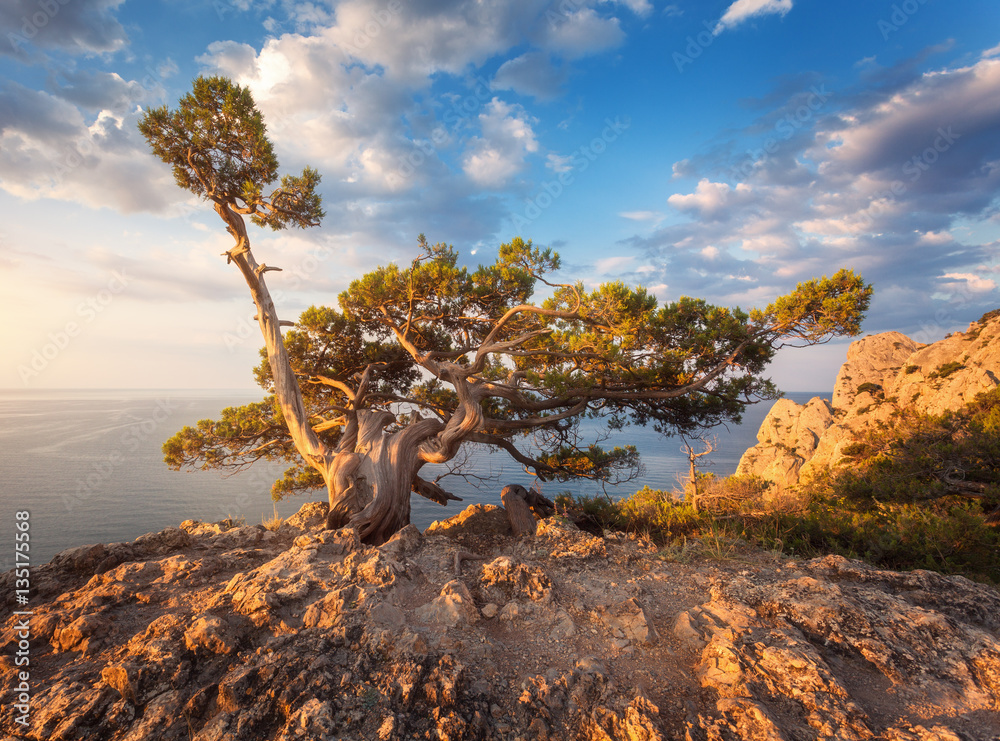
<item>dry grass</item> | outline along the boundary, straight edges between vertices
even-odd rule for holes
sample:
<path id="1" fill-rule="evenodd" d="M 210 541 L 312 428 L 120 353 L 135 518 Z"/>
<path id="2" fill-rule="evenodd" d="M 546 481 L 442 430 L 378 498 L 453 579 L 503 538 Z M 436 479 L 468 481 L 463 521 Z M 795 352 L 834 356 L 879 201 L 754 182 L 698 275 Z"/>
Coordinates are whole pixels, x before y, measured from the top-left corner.
<path id="1" fill-rule="evenodd" d="M 279 515 L 275 503 L 272 518 L 266 518 L 262 513 L 262 524 L 264 528 L 270 531 L 277 531 L 284 522 L 284 518 Z"/>

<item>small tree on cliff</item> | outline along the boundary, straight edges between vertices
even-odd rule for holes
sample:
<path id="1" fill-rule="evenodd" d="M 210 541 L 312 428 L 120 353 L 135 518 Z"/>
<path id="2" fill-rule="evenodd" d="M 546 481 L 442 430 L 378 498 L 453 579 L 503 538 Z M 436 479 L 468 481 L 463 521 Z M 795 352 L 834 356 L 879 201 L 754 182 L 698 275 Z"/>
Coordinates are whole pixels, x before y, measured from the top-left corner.
<path id="1" fill-rule="evenodd" d="M 321 217 L 317 173 L 308 169 L 265 198 L 261 189 L 276 178 L 277 164 L 249 92 L 221 78 L 199 79 L 174 113 L 162 108 L 148 111 L 139 126 L 157 155 L 173 166 L 178 184 L 212 201 L 236 244 L 225 254 L 241 270 L 256 305 L 265 346 L 256 380 L 274 396 L 260 403 L 225 410 L 222 418 L 180 431 L 163 446 L 169 465 L 238 469 L 262 458 L 296 463 L 274 487 L 278 494 L 322 485 L 329 492 L 329 527 L 352 525 L 367 542 L 382 542 L 409 521 L 411 491 L 443 504 L 454 497 L 419 475 L 425 464 L 450 462 L 467 442 L 500 448 L 541 478 L 608 478 L 639 463 L 634 447 L 606 450 L 579 441 L 575 420 L 587 415 L 605 415 L 612 426 L 651 424 L 664 433 L 688 432 L 739 418 L 747 402 L 777 396 L 772 383 L 760 376 L 778 347 L 788 342 L 813 344 L 857 333 L 872 290 L 850 271 L 804 284 L 761 311 L 726 310 L 689 297 L 661 307 L 645 290 L 614 282 L 587 293 L 581 285 L 550 284 L 544 277 L 559 268 L 559 256 L 516 238 L 500 247 L 496 263 L 469 270 L 450 246 L 419 241 L 420 253 L 408 268 L 386 265 L 353 282 L 339 298 L 340 309 L 311 307 L 284 339 L 264 278 L 265 266 L 254 261 L 243 216 L 273 228 L 316 225 Z M 542 303 L 531 303 L 539 282 L 551 293 Z M 531 454 L 514 443 L 530 434 L 534 448 Z"/>

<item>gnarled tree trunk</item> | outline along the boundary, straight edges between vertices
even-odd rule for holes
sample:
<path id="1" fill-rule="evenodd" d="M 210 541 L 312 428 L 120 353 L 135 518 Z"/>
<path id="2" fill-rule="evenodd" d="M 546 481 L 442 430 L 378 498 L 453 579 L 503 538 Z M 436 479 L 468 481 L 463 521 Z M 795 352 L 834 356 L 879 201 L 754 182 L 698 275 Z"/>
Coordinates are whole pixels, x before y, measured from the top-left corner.
<path id="1" fill-rule="evenodd" d="M 395 419 L 391 412 L 359 410 L 345 432 L 331 468 L 332 475 L 327 478 L 330 504 L 327 526 L 332 529 L 349 525 L 357 529 L 362 540 L 371 543 L 382 543 L 409 523 L 411 493 L 420 468 L 425 463 L 421 454 L 421 444 L 442 429 L 443 424 L 435 419 L 414 419 L 409 425 L 394 433 L 386 433 L 384 428 Z"/>
<path id="2" fill-rule="evenodd" d="M 433 451 L 421 450 L 421 445 L 445 428 L 439 420 L 414 418 L 408 426 L 389 435 L 384 429 L 396 419 L 392 412 L 354 408 L 336 451 L 323 444 L 311 426 L 282 338 L 281 326 L 292 323 L 278 320 L 273 301 L 263 278 L 264 272 L 276 269 L 258 265 L 252 254 L 243 218 L 225 204 L 217 204 L 217 209 L 237 243 L 227 254 L 243 274 L 255 305 L 274 385 L 275 394 L 294 444 L 304 459 L 321 472 L 327 485 L 330 508 L 327 523 L 328 528 L 355 527 L 364 542 L 379 544 L 410 522 L 410 497 L 420 467 L 429 460 L 447 460 L 453 456 L 462 438 L 449 439 L 433 447 Z M 417 491 L 443 504 L 449 499 L 456 499 L 429 482 L 422 482 Z M 355 403 L 363 402 L 364 389 L 359 387 Z M 470 408 L 469 417 L 475 420 L 475 412 Z"/>

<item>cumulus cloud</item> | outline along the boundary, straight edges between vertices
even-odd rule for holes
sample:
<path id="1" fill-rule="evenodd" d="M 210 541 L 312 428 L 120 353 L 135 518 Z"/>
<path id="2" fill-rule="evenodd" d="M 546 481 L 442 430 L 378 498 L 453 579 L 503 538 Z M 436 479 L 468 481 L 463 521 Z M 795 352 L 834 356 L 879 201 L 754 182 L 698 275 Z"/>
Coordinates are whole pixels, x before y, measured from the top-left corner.
<path id="1" fill-rule="evenodd" d="M 12 56 L 27 57 L 31 47 L 49 50 L 59 50 L 75 54 L 95 53 L 116 51 L 125 47 L 128 41 L 126 32 L 113 13 L 125 0 L 73 0 L 67 3 L 54 3 L 45 7 L 34 0 L 6 0 L 0 7 L 0 35 L 5 41 L 0 47 L 0 53 Z"/>
<path id="2" fill-rule="evenodd" d="M 96 208 L 110 206 L 125 212 L 144 210 L 161 210 L 176 199 L 172 178 L 150 156 L 136 128 L 134 115 L 104 109 L 94 117 L 85 117 L 76 106 L 58 96 L 9 83 L 0 92 L 0 187 L 12 194 L 31 200 L 44 197 L 86 204 Z"/>
<path id="3" fill-rule="evenodd" d="M 336 5 L 332 20 L 316 17 L 311 30 L 325 39 L 339 52 L 372 68 L 379 67 L 390 76 L 417 84 L 426 84 L 428 77 L 436 73 L 463 74 L 471 67 L 479 67 L 488 59 L 523 44 L 528 44 L 535 51 L 572 59 L 594 54 L 620 45 L 626 37 L 614 12 L 619 3 L 601 4 L 600 11 L 581 3 L 557 5 L 548 0 L 525 0 L 516 4 L 503 0 L 442 0 L 435 2 L 403 2 L 374 6 L 366 0 L 347 0 Z M 630 11 L 643 18 L 653 9 L 648 0 L 620 0 Z M 524 75 L 507 68 L 508 82 L 515 80 L 525 85 Z"/>
<path id="4" fill-rule="evenodd" d="M 947 273 L 942 276 L 943 279 L 949 279 L 953 281 L 952 286 L 958 285 L 971 293 L 988 293 L 994 291 L 998 285 L 993 279 L 985 278 L 973 273 Z"/>
<path id="5" fill-rule="evenodd" d="M 597 273 L 603 275 L 620 273 L 624 267 L 635 261 L 635 256 L 617 256 L 602 259 L 597 261 L 594 267 Z"/>
<path id="6" fill-rule="evenodd" d="M 750 202 L 753 196 L 751 187 L 745 183 L 739 183 L 734 189 L 728 183 L 712 182 L 703 177 L 699 182 L 693 194 L 674 194 L 668 198 L 668 203 L 683 212 L 687 212 L 698 217 L 711 220 L 724 219 L 727 215 L 736 213 L 739 206 Z"/>
<path id="7" fill-rule="evenodd" d="M 675 221 L 626 241 L 626 246 L 642 250 L 657 271 L 646 279 L 666 278 L 713 297 L 730 296 L 741 302 L 787 291 L 796 282 L 851 266 L 877 287 L 873 313 L 879 323 L 868 330 L 914 328 L 914 315 L 945 316 L 957 319 L 959 312 L 981 313 L 995 294 L 995 280 L 981 276 L 997 267 L 997 246 L 955 237 L 956 224 L 988 220 L 1000 199 L 1000 88 L 1000 59 L 985 57 L 973 65 L 935 70 L 863 98 L 832 94 L 829 110 L 810 118 L 796 136 L 778 141 L 774 153 L 739 171 L 726 162 L 740 159 L 729 143 L 717 144 L 715 150 L 680 162 L 674 170 L 701 175 L 693 191 L 671 194 L 667 204 L 689 221 Z M 745 132 L 749 136 L 766 135 L 773 117 L 767 112 Z M 711 273 L 703 270 L 706 258 L 713 262 Z"/>
<path id="8" fill-rule="evenodd" d="M 593 8 L 583 8 L 564 16 L 560 20 L 548 23 L 540 45 L 545 48 L 569 58 L 575 58 L 617 47 L 624 41 L 625 36 L 616 17 L 602 17 Z"/>
<path id="9" fill-rule="evenodd" d="M 773 14 L 786 15 L 792 8 L 792 0 L 736 0 L 727 9 L 718 22 L 714 30 L 715 34 L 719 34 L 724 30 L 733 28 L 754 17 Z"/>
<path id="10" fill-rule="evenodd" d="M 290 169 L 307 163 L 320 169 L 327 180 L 355 184 L 369 191 L 393 192 L 407 185 L 400 172 L 400 164 L 411 151 L 405 140 L 401 117 L 413 104 L 403 84 L 357 66 L 344 67 L 343 60 L 323 37 L 287 34 L 268 40 L 258 52 L 248 45 L 231 42 L 215 42 L 199 60 L 207 72 L 225 75 L 250 88 L 267 123 L 269 132 Z"/>
<path id="11" fill-rule="evenodd" d="M 223 74 L 251 88 L 279 150 L 297 165 L 308 162 L 323 171 L 325 180 L 348 184 L 362 197 L 410 191 L 425 183 L 459 175 L 486 189 L 499 187 L 524 168 L 528 157 L 539 149 L 524 111 L 510 117 L 498 114 L 492 93 L 507 90 L 545 100 L 558 94 L 569 74 L 568 59 L 575 59 L 619 44 L 624 37 L 614 13 L 617 3 L 556 9 L 548 0 L 529 0 L 514 5 L 504 0 L 442 0 L 438 2 L 395 2 L 374 6 L 365 0 L 349 0 L 337 4 L 331 11 L 293 19 L 300 31 L 270 37 L 259 50 L 232 41 L 214 42 L 199 60 L 207 73 Z M 488 60 L 525 45 L 529 49 L 502 63 L 491 81 L 475 76 L 474 70 Z M 639 0 L 625 4 L 632 12 L 645 13 L 645 3 Z M 431 90 L 431 81 L 445 79 L 444 90 Z"/>
<path id="12" fill-rule="evenodd" d="M 413 224 L 449 239 L 477 241 L 499 228 L 506 213 L 504 199 L 492 192 L 509 184 L 540 156 L 554 173 L 566 172 L 569 159 L 553 153 L 546 158 L 536 136 L 534 119 L 520 106 L 503 100 L 504 91 L 545 99 L 558 95 L 574 60 L 620 45 L 625 37 L 616 13 L 650 14 L 649 0 L 576 3 L 558 7 L 549 0 L 420 0 L 374 4 L 365 0 L 310 4 L 234 1 L 219 13 L 273 12 L 280 17 L 263 21 L 272 34 L 257 47 L 235 41 L 215 41 L 198 60 L 205 74 L 222 74 L 251 89 L 286 172 L 308 164 L 320 169 L 328 215 L 325 224 L 384 258 L 391 247 L 415 235 L 399 232 Z M 141 210 L 165 213 L 185 203 L 186 195 L 175 186 L 167 168 L 153 157 L 136 129 L 138 105 L 164 100 L 163 82 L 178 69 L 172 64 L 141 82 L 97 67 L 70 66 L 51 74 L 44 93 L 0 84 L 0 188 L 23 198 L 49 197 L 129 212 Z M 114 13 L 123 0 L 76 0 L 60 7 L 31 43 L 33 48 L 93 54 L 124 49 L 129 41 Z M 4 29 L 37 9 L 35 0 L 15 0 L 0 9 Z M 478 76 L 475 71 L 493 59 L 503 62 L 491 80 Z"/>
<path id="13" fill-rule="evenodd" d="M 463 170 L 474 183 L 487 187 L 499 187 L 507 183 L 512 177 L 523 169 L 527 155 L 539 149 L 532 126 L 533 119 L 519 106 L 505 103 L 494 97 L 479 117 L 482 137 L 475 137 L 470 141 L 463 159 Z"/>
<path id="14" fill-rule="evenodd" d="M 654 9 L 652 3 L 648 0 L 618 0 L 624 5 L 629 8 L 632 12 L 641 17 L 646 17 L 651 14 Z M 675 6 L 668 6 L 667 12 Z"/>
<path id="15" fill-rule="evenodd" d="M 511 47 L 527 34 L 528 24 L 533 21 L 531 5 L 541 10 L 540 3 L 534 1 L 526 9 L 500 0 L 447 0 L 435 3 L 398 3 L 379 9 L 365 0 L 349 0 L 337 5 L 334 24 L 321 30 L 322 37 L 333 43 L 339 51 L 371 67 L 380 66 L 391 76 L 424 85 L 429 75 L 439 72 L 461 74 L 470 65 L 479 66 L 488 58 Z"/>
<path id="16" fill-rule="evenodd" d="M 147 97 L 147 91 L 139 81 L 125 80 L 117 74 L 92 70 L 63 70 L 53 78 L 51 88 L 58 97 L 75 105 L 91 110 L 98 110 L 108 109 L 122 112 Z"/>

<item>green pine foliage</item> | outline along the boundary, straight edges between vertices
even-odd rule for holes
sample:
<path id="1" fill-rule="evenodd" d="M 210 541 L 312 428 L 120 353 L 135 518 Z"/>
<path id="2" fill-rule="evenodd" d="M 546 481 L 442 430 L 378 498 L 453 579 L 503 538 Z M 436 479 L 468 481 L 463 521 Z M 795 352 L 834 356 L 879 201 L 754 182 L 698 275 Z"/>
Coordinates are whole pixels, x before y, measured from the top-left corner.
<path id="1" fill-rule="evenodd" d="M 155 155 L 170 166 L 178 186 L 214 203 L 230 207 L 238 213 L 249 215 L 254 224 L 278 230 L 291 226 L 303 228 L 317 225 L 324 216 L 317 188 L 321 178 L 316 170 L 306 167 L 300 176 L 283 175 L 280 186 L 268 195 L 264 195 L 263 189 L 278 180 L 279 163 L 266 133 L 266 126 L 249 90 L 223 77 L 198 77 L 193 83 L 192 92 L 182 97 L 175 111 L 163 106 L 145 111 L 138 127 Z"/>
<path id="2" fill-rule="evenodd" d="M 274 395 L 183 429 L 163 445 L 169 466 L 238 470 L 260 460 L 286 461 L 292 466 L 272 490 L 275 497 L 332 482 L 330 464 L 341 454 L 364 457 L 369 447 L 358 439 L 359 419 L 386 421 L 386 435 L 412 430 L 420 464 L 451 460 L 463 442 L 501 448 L 543 480 L 585 478 L 616 482 L 633 477 L 641 468 L 636 450 L 628 446 L 607 450 L 579 438 L 577 421 L 586 416 L 602 416 L 611 428 L 646 424 L 665 434 L 690 433 L 740 419 L 747 402 L 778 397 L 777 389 L 763 374 L 778 349 L 787 344 L 808 345 L 858 333 L 873 289 L 849 270 L 803 283 L 768 306 L 747 312 L 687 297 L 661 306 L 646 289 L 613 282 L 589 291 L 581 284 L 554 284 L 548 278 L 561 267 L 558 254 L 517 237 L 500 246 L 494 264 L 465 266 L 452 246 L 418 238 L 419 254 L 407 267 L 389 263 L 353 281 L 332 306 L 311 307 L 282 338 L 288 358 L 276 345 L 276 317 L 262 277 L 268 266 L 251 260 L 247 216 L 255 226 L 276 229 L 317 226 L 323 217 L 317 172 L 307 167 L 299 176 L 278 176 L 279 164 L 250 90 L 222 77 L 199 77 L 174 111 L 163 106 L 146 110 L 138 126 L 154 154 L 170 167 L 178 186 L 212 203 L 236 243 L 225 255 L 240 268 L 255 300 L 270 347 L 254 376 L 267 394 L 278 393 L 297 433 L 305 423 L 313 428 L 306 454 L 296 448 Z M 671 522 L 674 511 L 644 503 L 652 522 Z M 269 362 L 292 370 L 276 387 Z M 413 484 L 420 492 L 419 467 L 410 466 Z M 515 445 L 530 434 L 533 445 Z"/>
<path id="3" fill-rule="evenodd" d="M 385 265 L 352 282 L 338 298 L 339 307 L 310 307 L 283 339 L 316 433 L 333 450 L 342 434 L 344 414 L 359 402 L 344 395 L 363 373 L 369 378 L 363 406 L 398 413 L 404 404 L 447 420 L 462 407 L 450 379 L 426 374 L 439 361 L 479 367 L 480 388 L 500 390 L 483 396 L 480 441 L 504 448 L 535 430 L 534 443 L 543 447 L 530 464 L 543 479 L 564 481 L 581 478 L 621 483 L 642 471 L 638 453 L 632 445 L 609 449 L 577 439 L 575 418 L 602 415 L 611 428 L 647 424 L 664 433 L 694 432 L 725 422 L 738 422 L 747 402 L 779 396 L 763 372 L 783 340 L 816 339 L 818 332 L 849 331 L 866 308 L 871 289 L 849 272 L 799 285 L 803 298 L 796 314 L 787 296 L 771 307 L 749 313 L 686 297 L 662 306 L 644 288 L 615 283 L 587 292 L 580 286 L 556 286 L 553 296 L 537 306 L 530 301 L 547 274 L 559 267 L 559 255 L 517 237 L 501 246 L 496 262 L 471 268 L 459 264 L 457 252 L 449 244 L 430 244 L 421 234 L 419 255 L 409 266 Z M 224 411 L 223 418 L 179 431 L 163 448 L 172 467 L 240 468 L 260 459 L 288 461 L 292 466 L 271 491 L 276 498 L 323 484 L 292 446 L 277 405 L 271 397 L 257 404 Z M 818 290 L 837 296 L 851 294 L 856 318 L 846 318 L 814 299 Z M 265 351 L 254 377 L 270 393 L 273 381 Z M 513 372 L 518 378 L 516 389 L 508 385 Z"/>

